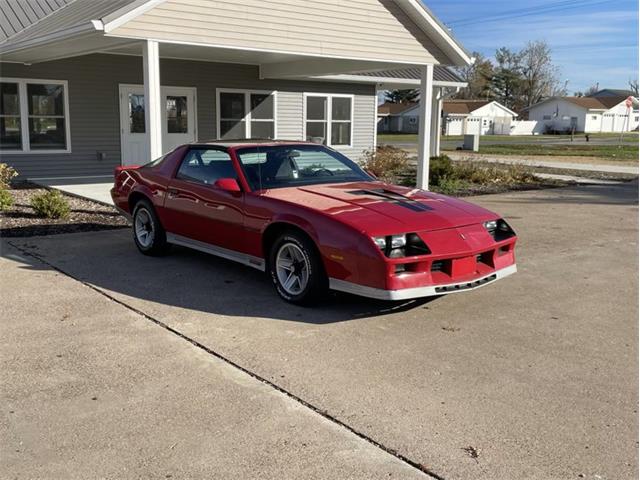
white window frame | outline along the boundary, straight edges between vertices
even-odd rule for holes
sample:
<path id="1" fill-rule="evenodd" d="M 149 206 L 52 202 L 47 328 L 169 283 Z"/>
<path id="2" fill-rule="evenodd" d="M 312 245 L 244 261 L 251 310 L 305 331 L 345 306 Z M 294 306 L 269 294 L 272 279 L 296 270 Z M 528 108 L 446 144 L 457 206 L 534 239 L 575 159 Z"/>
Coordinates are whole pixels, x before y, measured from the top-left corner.
<path id="1" fill-rule="evenodd" d="M 251 122 L 254 121 L 273 122 L 274 126 L 274 140 L 278 138 L 278 121 L 277 117 L 278 107 L 278 92 L 275 90 L 262 90 L 244 89 L 222 88 L 216 88 L 216 126 L 218 139 L 221 139 L 221 110 L 220 95 L 223 93 L 244 93 L 245 97 L 245 114 L 242 120 L 245 122 L 245 136 L 247 139 L 251 139 Z M 258 94 L 269 95 L 273 97 L 273 119 L 258 119 L 252 120 L 250 106 L 251 94 Z"/>
<path id="2" fill-rule="evenodd" d="M 0 150 L 1 155 L 14 154 L 28 154 L 32 155 L 49 154 L 65 154 L 72 153 L 71 144 L 69 97 L 68 81 L 64 80 L 38 79 L 24 78 L 0 77 L 0 83 L 14 83 L 18 84 L 18 88 L 20 109 L 20 116 L 22 147 L 22 150 Z M 64 90 L 64 111 L 65 125 L 66 149 L 38 149 L 32 150 L 29 138 L 29 112 L 28 107 L 27 84 L 45 84 L 62 85 Z"/>
<path id="3" fill-rule="evenodd" d="M 327 117 L 325 121 L 327 122 L 327 137 L 326 146 L 333 148 L 337 150 L 354 148 L 354 120 L 355 98 L 354 94 L 317 93 L 316 93 L 305 92 L 303 95 L 303 140 L 307 140 L 307 97 L 327 97 Z M 333 145 L 331 141 L 332 135 L 332 125 L 333 121 L 332 116 L 332 104 L 333 98 L 348 98 L 351 100 L 350 117 L 350 144 L 346 145 Z M 336 120 L 336 122 L 341 122 L 346 123 L 346 121 Z"/>

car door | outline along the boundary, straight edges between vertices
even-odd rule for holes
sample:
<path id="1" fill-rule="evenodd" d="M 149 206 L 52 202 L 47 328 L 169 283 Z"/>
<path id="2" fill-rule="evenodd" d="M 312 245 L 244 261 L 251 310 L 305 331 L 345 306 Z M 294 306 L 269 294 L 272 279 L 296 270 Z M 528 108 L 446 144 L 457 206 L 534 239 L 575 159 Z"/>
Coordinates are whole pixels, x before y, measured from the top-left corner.
<path id="1" fill-rule="evenodd" d="M 236 251 L 242 251 L 242 244 L 244 192 L 231 192 L 217 187 L 214 182 L 221 178 L 233 178 L 237 180 L 238 176 L 230 156 L 223 148 L 193 147 L 188 150 L 174 176 L 169 183 L 164 204 L 167 231 L 188 239 Z"/>

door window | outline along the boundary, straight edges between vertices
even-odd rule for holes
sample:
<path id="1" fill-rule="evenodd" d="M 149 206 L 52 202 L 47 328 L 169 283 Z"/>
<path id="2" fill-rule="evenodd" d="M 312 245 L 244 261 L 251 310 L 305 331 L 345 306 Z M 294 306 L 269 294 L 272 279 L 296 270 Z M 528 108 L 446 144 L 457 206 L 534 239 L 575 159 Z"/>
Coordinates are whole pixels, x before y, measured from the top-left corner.
<path id="1" fill-rule="evenodd" d="M 129 101 L 129 129 L 130 133 L 145 133 L 145 102 L 144 95 L 131 93 L 128 95 Z"/>
<path id="2" fill-rule="evenodd" d="M 188 133 L 188 101 L 186 96 L 175 96 L 167 95 L 166 100 L 167 126 L 167 133 L 174 133 L 183 134 Z"/>
<path id="3" fill-rule="evenodd" d="M 185 156 L 177 173 L 176 178 L 189 181 L 212 185 L 220 178 L 237 178 L 236 173 L 230 155 L 225 151 L 214 149 L 198 148 L 190 149 Z"/>

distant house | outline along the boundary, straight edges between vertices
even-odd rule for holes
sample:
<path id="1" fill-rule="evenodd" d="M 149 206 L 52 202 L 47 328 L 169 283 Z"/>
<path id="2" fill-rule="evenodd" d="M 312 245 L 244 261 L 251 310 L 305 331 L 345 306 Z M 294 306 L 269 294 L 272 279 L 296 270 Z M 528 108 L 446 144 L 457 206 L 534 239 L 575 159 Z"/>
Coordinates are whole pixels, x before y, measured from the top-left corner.
<path id="1" fill-rule="evenodd" d="M 448 100 L 443 103 L 443 130 L 445 135 L 452 135 L 475 134 L 485 135 L 500 134 L 509 134 L 512 122 L 519 115 L 498 102 L 489 100 Z"/>
<path id="2" fill-rule="evenodd" d="M 384 104 L 378 106 L 378 133 L 405 133 L 412 134 L 418 132 L 418 102 L 398 103 L 385 102 Z"/>
<path id="3" fill-rule="evenodd" d="M 632 108 L 628 109 L 625 103 L 628 96 L 610 96 L 606 93 L 598 96 L 582 97 L 553 97 L 532 106 L 527 109 L 530 120 L 537 122 L 535 129 L 536 133 L 571 132 L 571 131 L 592 133 L 599 132 L 612 132 L 631 131 L 637 129 L 639 121 L 638 104 L 638 99 L 634 98 Z"/>

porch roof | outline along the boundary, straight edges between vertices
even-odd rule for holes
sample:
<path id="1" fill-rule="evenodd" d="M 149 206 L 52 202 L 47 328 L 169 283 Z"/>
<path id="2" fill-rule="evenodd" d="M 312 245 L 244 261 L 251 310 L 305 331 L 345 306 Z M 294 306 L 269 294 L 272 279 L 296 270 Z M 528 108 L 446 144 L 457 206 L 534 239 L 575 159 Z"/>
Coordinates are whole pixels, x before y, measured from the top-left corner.
<path id="1" fill-rule="evenodd" d="M 448 31 L 419 0 L 382 0 L 378 3 L 373 1 L 369 8 L 381 8 L 396 17 L 398 25 L 404 33 L 423 38 L 425 61 L 413 62 L 410 55 L 403 60 L 380 58 L 366 51 L 357 57 L 343 56 L 322 53 L 292 52 L 277 48 L 261 49 L 260 42 L 249 48 L 241 46 L 186 42 L 177 38 L 162 38 L 160 57 L 254 64 L 261 66 L 261 73 L 266 78 L 296 77 L 301 78 L 328 75 L 359 74 L 374 71 L 383 71 L 400 82 L 417 78 L 406 79 L 393 73 L 417 64 L 434 63 L 444 60 L 451 64 L 466 64 L 471 61 L 470 56 Z M 4 62 L 34 63 L 93 53 L 116 53 L 140 55 L 141 36 L 121 34 L 117 30 L 150 12 L 173 3 L 167 0 L 72 0 L 65 4 L 60 0 L 58 8 L 0 42 L 0 53 Z M 440 60 L 434 60 L 424 41 L 431 45 Z M 354 4 L 348 6 L 357 13 L 364 3 Z M 291 70 L 303 73 L 295 75 L 286 68 L 280 68 L 282 63 Z M 369 79 L 361 79 L 367 84 L 376 78 L 369 75 Z M 213 2 L 209 8 L 217 9 L 218 4 Z M 348 27 L 342 33 L 350 35 Z M 365 8 L 361 15 L 368 15 Z M 295 61 L 305 61 L 301 65 Z"/>

